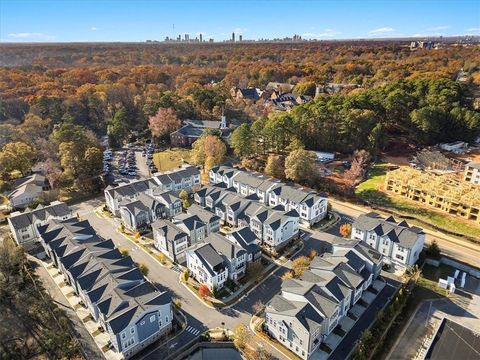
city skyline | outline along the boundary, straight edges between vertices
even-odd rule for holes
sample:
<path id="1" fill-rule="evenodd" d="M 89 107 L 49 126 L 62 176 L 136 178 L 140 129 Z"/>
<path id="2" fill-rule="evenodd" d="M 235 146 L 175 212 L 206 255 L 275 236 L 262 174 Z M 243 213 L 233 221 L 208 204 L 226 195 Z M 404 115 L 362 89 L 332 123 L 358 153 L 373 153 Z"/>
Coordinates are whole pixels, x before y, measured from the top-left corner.
<path id="1" fill-rule="evenodd" d="M 309 2 L 305 1 L 263 1 L 255 2 L 223 1 L 181 2 L 161 1 L 139 1 L 132 3 L 125 1 L 104 0 L 100 1 L 72 1 L 44 0 L 40 1 L 22 0 L 18 1 L 4 0 L 0 3 L 0 42 L 96 42 L 121 41 L 142 42 L 148 40 L 162 41 L 167 37 L 174 40 L 187 34 L 190 39 L 201 38 L 205 41 L 212 39 L 219 41 L 231 40 L 233 32 L 237 39 L 250 40 L 284 38 L 299 34 L 304 40 L 365 39 L 410 37 L 424 37 L 480 35 L 479 3 L 471 0 L 426 2 L 416 1 L 365 1 L 361 2 L 343 1 L 336 2 L 328 1 Z"/>

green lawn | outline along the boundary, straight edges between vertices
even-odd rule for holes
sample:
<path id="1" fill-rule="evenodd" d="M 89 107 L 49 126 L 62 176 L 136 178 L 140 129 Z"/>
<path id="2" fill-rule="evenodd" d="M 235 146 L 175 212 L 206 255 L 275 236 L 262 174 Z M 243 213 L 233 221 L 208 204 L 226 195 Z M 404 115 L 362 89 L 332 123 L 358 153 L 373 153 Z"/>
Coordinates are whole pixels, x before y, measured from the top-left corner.
<path id="1" fill-rule="evenodd" d="M 478 237 L 480 227 L 471 222 L 458 217 L 453 216 L 430 209 L 426 207 L 422 207 L 420 203 L 409 200 L 396 195 L 390 194 L 383 191 L 388 165 L 383 163 L 375 165 L 369 172 L 369 178 L 358 186 L 355 191 L 357 196 L 374 204 L 389 208 L 400 213 L 414 217 L 430 223 L 444 229 L 471 236 Z M 415 220 L 409 222 L 415 223 Z"/>
<path id="2" fill-rule="evenodd" d="M 157 153 L 153 154 L 153 159 L 154 163 L 159 171 L 166 171 L 171 170 L 180 166 L 185 163 L 189 163 L 190 159 L 190 149 L 173 149 L 171 150 L 167 150 Z"/>

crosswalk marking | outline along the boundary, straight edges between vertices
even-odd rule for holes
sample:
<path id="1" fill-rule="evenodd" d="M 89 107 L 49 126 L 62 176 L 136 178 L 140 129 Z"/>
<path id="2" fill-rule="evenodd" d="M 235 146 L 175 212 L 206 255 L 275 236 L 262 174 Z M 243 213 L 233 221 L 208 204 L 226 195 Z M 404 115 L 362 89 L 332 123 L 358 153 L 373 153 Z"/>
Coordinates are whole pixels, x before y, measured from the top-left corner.
<path id="1" fill-rule="evenodd" d="M 177 271 L 175 272 L 181 273 L 182 271 L 177 265 L 173 265 L 172 268 L 172 270 Z"/>
<path id="2" fill-rule="evenodd" d="M 188 326 L 186 330 L 187 331 L 191 333 L 191 334 L 195 336 L 199 335 L 201 331 L 191 326 Z"/>

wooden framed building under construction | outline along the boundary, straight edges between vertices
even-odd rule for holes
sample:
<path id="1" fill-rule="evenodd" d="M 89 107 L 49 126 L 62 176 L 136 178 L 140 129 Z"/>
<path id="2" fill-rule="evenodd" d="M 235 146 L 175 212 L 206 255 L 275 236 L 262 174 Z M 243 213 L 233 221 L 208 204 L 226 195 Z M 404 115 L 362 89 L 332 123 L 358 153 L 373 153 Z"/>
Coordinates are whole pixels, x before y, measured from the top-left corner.
<path id="1" fill-rule="evenodd" d="M 385 187 L 387 191 L 420 203 L 425 206 L 434 208 L 445 212 L 449 214 L 455 215 L 480 224 L 480 188 L 466 182 L 452 179 L 447 176 L 421 171 L 406 167 L 402 167 L 398 169 L 387 173 Z"/>

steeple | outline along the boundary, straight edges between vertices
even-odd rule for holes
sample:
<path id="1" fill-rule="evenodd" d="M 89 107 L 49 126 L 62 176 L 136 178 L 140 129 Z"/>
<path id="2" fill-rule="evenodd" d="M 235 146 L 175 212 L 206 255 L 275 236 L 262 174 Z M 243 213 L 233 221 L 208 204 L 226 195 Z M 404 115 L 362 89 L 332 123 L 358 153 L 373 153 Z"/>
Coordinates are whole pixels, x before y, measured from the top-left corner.
<path id="1" fill-rule="evenodd" d="M 227 128 L 227 124 L 226 117 L 224 114 L 224 109 L 222 106 L 222 111 L 221 120 L 220 129 L 225 129 Z"/>

